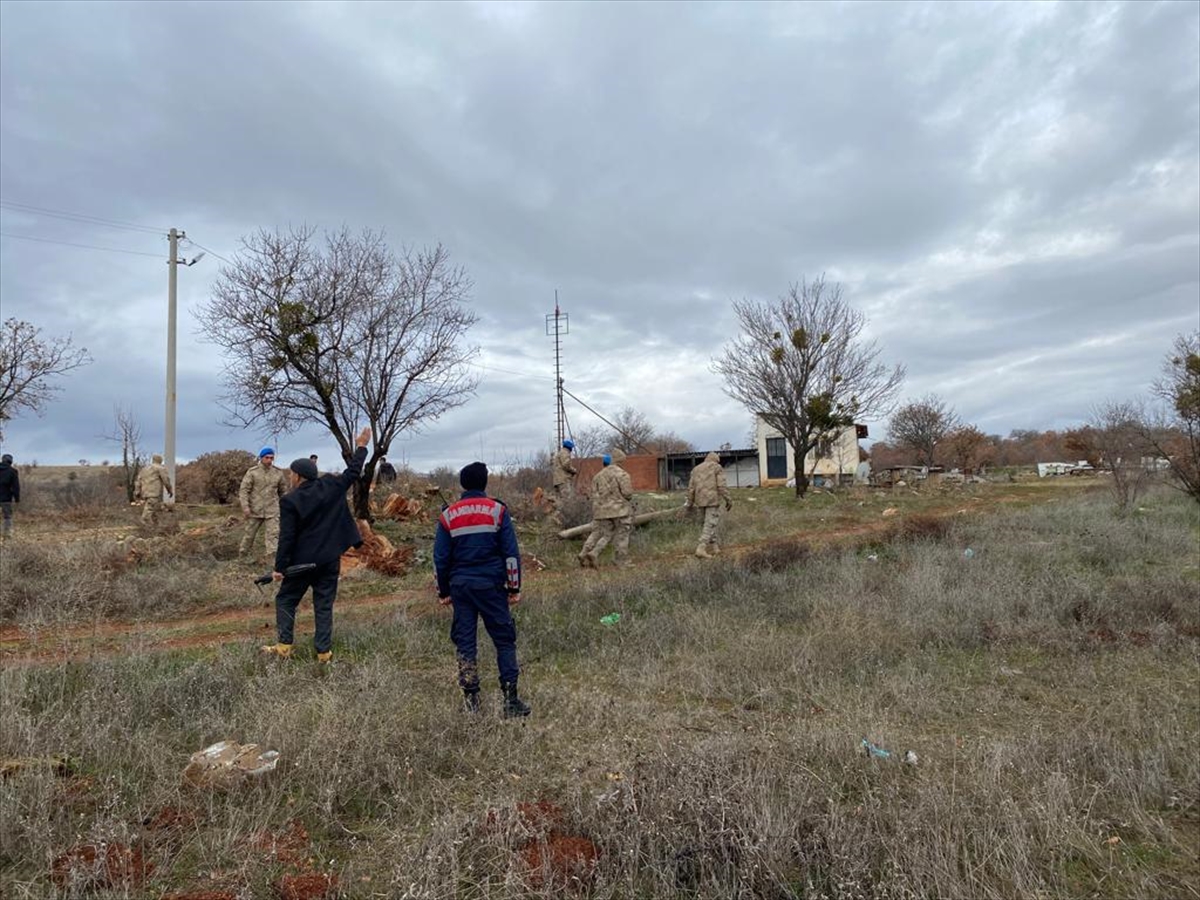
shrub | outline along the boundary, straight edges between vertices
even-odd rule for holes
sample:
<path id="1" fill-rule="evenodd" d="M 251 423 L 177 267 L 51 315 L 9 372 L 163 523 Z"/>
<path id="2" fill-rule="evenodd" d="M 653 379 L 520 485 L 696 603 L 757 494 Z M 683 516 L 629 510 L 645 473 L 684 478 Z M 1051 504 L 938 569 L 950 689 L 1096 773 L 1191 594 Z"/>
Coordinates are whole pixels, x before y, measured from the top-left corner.
<path id="1" fill-rule="evenodd" d="M 255 454 L 242 450 L 211 451 L 203 454 L 190 463 L 178 469 L 176 475 L 177 498 L 184 502 L 214 503 L 225 504 L 236 501 L 242 479 L 249 468 L 255 464 Z"/>

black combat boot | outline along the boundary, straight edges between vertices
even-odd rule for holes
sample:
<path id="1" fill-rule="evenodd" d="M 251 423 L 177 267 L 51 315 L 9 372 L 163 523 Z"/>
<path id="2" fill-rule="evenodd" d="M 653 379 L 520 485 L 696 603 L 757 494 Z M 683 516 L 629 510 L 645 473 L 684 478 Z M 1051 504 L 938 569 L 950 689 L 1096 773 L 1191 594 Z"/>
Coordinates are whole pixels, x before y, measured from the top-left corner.
<path id="1" fill-rule="evenodd" d="M 480 710 L 479 689 L 477 685 L 474 689 L 468 688 L 464 688 L 463 693 L 464 697 L 463 706 L 464 712 L 471 714 L 477 714 Z"/>
<path id="2" fill-rule="evenodd" d="M 530 715 L 531 707 L 523 702 L 518 695 L 517 682 L 501 682 L 501 686 L 504 697 L 503 718 L 524 717 Z"/>

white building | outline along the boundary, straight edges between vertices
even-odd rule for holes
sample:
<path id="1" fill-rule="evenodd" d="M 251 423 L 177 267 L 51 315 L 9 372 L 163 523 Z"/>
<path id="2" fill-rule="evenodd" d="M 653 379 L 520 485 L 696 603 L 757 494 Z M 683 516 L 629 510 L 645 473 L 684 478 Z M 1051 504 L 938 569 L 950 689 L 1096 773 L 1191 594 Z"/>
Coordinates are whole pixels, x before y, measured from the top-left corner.
<path id="1" fill-rule="evenodd" d="M 830 441 L 822 442 L 805 456 L 804 467 L 811 481 L 814 477 L 853 478 L 859 464 L 859 435 L 866 432 L 863 426 L 852 425 L 845 428 Z M 795 477 L 794 456 L 792 448 L 781 434 L 756 416 L 755 433 L 759 464 L 759 477 L 762 484 L 783 483 Z"/>

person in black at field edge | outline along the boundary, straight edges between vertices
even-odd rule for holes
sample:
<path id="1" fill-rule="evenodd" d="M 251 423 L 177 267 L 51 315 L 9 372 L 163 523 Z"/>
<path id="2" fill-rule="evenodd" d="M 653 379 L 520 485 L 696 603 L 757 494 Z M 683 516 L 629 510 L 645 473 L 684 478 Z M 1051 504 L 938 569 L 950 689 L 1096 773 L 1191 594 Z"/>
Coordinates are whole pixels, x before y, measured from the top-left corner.
<path id="1" fill-rule="evenodd" d="M 382 484 L 389 484 L 395 482 L 397 477 L 397 473 L 395 467 L 388 461 L 386 457 L 380 457 L 378 469 L 378 481 Z"/>
<path id="2" fill-rule="evenodd" d="M 13 505 L 20 502 L 20 484 L 18 470 L 12 466 L 13 456 L 7 453 L 0 457 L 0 538 L 6 539 L 12 536 L 13 530 Z"/>
<path id="3" fill-rule="evenodd" d="M 280 498 L 280 530 L 273 575 L 274 580 L 282 582 L 276 597 L 277 644 L 261 647 L 263 652 L 286 658 L 292 653 L 295 612 L 305 592 L 312 587 L 315 624 L 314 644 L 318 661 L 325 664 L 332 660 L 333 607 L 337 592 L 341 556 L 348 548 L 361 546 L 362 538 L 348 507 L 346 493 L 358 479 L 367 455 L 366 446 L 372 435 L 368 426 L 356 438 L 356 451 L 343 474 L 319 476 L 312 459 L 299 458 L 290 464 L 289 473 L 292 489 Z M 283 574 L 289 567 L 307 563 L 316 564 L 314 569 L 285 578 Z"/>
<path id="4" fill-rule="evenodd" d="M 503 714 L 505 718 L 528 716 L 532 709 L 519 698 L 517 685 L 519 672 L 516 650 L 516 626 L 509 608 L 519 603 L 521 584 L 520 556 L 515 530 L 506 505 L 485 495 L 488 473 L 485 463 L 475 462 L 461 469 L 460 482 L 464 490 L 461 499 L 447 506 L 439 517 L 433 553 L 439 603 L 453 606 L 451 637 L 457 649 L 460 686 L 463 690 L 466 711 L 479 711 L 479 677 L 477 665 L 477 621 L 481 616 L 495 647 L 504 701 Z"/>

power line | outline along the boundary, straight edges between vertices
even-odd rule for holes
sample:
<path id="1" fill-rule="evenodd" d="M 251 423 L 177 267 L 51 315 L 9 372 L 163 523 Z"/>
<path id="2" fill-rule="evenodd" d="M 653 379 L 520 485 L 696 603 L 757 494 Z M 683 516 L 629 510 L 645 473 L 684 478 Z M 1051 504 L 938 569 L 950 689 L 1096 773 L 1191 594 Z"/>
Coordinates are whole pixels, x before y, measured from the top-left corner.
<path id="1" fill-rule="evenodd" d="M 196 242 L 190 238 L 184 238 L 188 243 L 213 256 L 229 265 L 233 265 L 232 262 L 223 256 L 207 247 Z"/>
<path id="2" fill-rule="evenodd" d="M 44 216 L 83 223 L 160 235 L 165 235 L 168 230 L 85 214 L 51 209 L 5 200 L 0 200 L 0 207 L 12 211 Z"/>
<path id="3" fill-rule="evenodd" d="M 576 401 L 587 410 L 595 415 L 611 427 L 619 434 L 627 438 L 630 442 L 648 453 L 652 453 L 652 451 L 619 426 L 612 422 L 566 389 L 562 388 L 563 393 Z"/>
<path id="4" fill-rule="evenodd" d="M 499 372 L 507 374 L 530 378 L 536 378 L 548 380 L 555 380 L 550 376 L 537 374 L 506 369 L 482 363 L 474 362 L 468 362 L 467 365 L 484 370 Z"/>
<path id="5" fill-rule="evenodd" d="M 0 232 L 0 236 L 23 240 L 60 245 L 71 247 L 129 254 L 157 258 L 161 259 L 163 254 L 119 248 L 105 247 L 96 245 L 77 243 L 10 233 L 6 232 Z"/>

